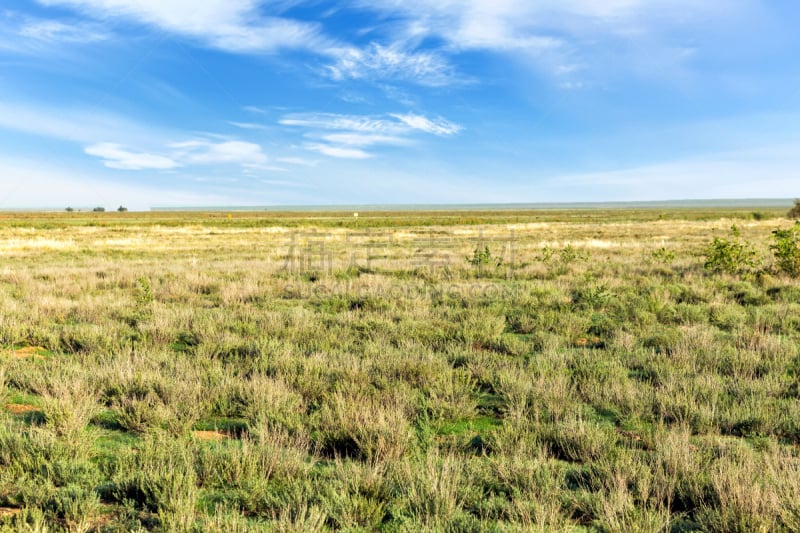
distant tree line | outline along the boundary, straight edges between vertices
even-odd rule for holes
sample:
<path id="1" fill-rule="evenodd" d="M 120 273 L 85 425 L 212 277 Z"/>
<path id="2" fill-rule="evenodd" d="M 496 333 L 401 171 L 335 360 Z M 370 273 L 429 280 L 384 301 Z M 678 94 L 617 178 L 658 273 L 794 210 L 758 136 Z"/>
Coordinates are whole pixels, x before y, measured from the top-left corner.
<path id="1" fill-rule="evenodd" d="M 104 212 L 107 210 L 103 207 L 98 206 L 92 209 L 92 212 L 98 212 L 96 213 Z M 128 208 L 123 206 L 119 206 L 117 209 L 118 212 L 127 212 Z M 71 207 L 66 207 L 65 211 L 68 212 L 75 212 L 76 210 L 75 208 Z"/>

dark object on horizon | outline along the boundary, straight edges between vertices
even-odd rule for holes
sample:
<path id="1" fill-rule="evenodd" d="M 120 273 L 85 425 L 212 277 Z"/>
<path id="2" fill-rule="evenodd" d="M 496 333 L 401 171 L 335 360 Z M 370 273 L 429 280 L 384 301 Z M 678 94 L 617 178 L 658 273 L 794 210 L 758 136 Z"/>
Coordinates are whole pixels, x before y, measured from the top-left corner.
<path id="1" fill-rule="evenodd" d="M 93 210 L 93 212 L 105 212 L 105 208 L 103 207 L 95 207 Z"/>
<path id="2" fill-rule="evenodd" d="M 793 208 L 787 213 L 787 217 L 790 219 L 796 220 L 800 220 L 800 199 L 795 199 L 795 202 Z"/>
<path id="3" fill-rule="evenodd" d="M 74 212 L 75 210 L 75 209 L 71 207 L 67 207 L 66 210 L 66 212 Z"/>
<path id="4" fill-rule="evenodd" d="M 126 212 L 129 210 L 126 207 L 122 206 L 121 206 L 116 210 L 119 212 Z"/>

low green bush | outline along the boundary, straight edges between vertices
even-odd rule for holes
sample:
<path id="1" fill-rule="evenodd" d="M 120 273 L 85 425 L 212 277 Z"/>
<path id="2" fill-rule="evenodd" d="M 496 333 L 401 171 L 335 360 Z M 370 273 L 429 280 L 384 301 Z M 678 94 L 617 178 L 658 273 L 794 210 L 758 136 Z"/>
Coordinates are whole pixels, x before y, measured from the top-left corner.
<path id="1" fill-rule="evenodd" d="M 706 250 L 706 260 L 704 265 L 707 270 L 731 274 L 740 274 L 752 271 L 758 266 L 756 253 L 751 244 L 743 240 L 738 229 L 735 225 L 731 227 L 732 235 L 730 239 L 715 237 Z"/>
<path id="2" fill-rule="evenodd" d="M 770 246 L 776 260 L 778 269 L 792 277 L 800 277 L 800 221 L 797 221 L 794 226 L 789 229 L 773 231 L 773 239 L 774 243 Z"/>

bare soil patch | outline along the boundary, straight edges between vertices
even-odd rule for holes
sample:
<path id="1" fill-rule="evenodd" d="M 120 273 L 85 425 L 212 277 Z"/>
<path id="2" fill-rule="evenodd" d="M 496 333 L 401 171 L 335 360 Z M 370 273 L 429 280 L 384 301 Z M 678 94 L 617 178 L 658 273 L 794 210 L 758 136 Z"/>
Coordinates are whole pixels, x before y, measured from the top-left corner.
<path id="1" fill-rule="evenodd" d="M 45 359 L 40 353 L 46 351 L 44 348 L 35 346 L 29 346 L 24 348 L 4 350 L 0 354 L 0 355 L 17 359 Z"/>
<path id="2" fill-rule="evenodd" d="M 7 411 L 13 414 L 18 415 L 34 412 L 42 411 L 40 407 L 28 404 L 7 404 L 5 407 Z"/>
<path id="3" fill-rule="evenodd" d="M 21 512 L 21 508 L 4 507 L 0 507 L 0 518 L 9 518 L 17 515 Z"/>
<path id="4" fill-rule="evenodd" d="M 229 438 L 229 435 L 225 433 L 217 431 L 201 431 L 193 431 L 192 435 L 199 440 L 217 442 L 222 441 Z"/>

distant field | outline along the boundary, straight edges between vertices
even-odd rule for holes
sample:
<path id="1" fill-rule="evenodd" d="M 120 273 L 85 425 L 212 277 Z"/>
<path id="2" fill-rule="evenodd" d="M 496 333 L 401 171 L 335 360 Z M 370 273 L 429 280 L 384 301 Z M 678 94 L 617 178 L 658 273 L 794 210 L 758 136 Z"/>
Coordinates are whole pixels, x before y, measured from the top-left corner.
<path id="1" fill-rule="evenodd" d="M 195 225 L 233 227 L 340 227 L 353 228 L 374 227 L 497 224 L 532 222 L 643 222 L 669 219 L 678 220 L 710 221 L 724 218 L 750 220 L 755 213 L 766 218 L 781 218 L 791 205 L 790 201 L 786 206 L 767 207 L 685 208 L 639 208 L 635 209 L 603 208 L 524 210 L 507 209 L 497 210 L 470 210 L 372 211 L 360 212 L 357 219 L 352 211 L 238 211 L 168 211 L 95 213 L 86 211 L 69 213 L 0 212 L 0 227 L 56 228 L 68 226 L 150 226 L 154 225 L 177 226 Z"/>
<path id="2" fill-rule="evenodd" d="M 0 530 L 67 531 L 710 531 L 715 532 L 800 531 L 800 283 L 771 268 L 771 231 L 791 226 L 783 208 L 727 208 L 368 212 L 296 212 L 0 213 Z M 760 269 L 739 276 L 705 270 L 705 250 L 714 237 L 727 237 L 734 223 L 756 251 Z"/>

